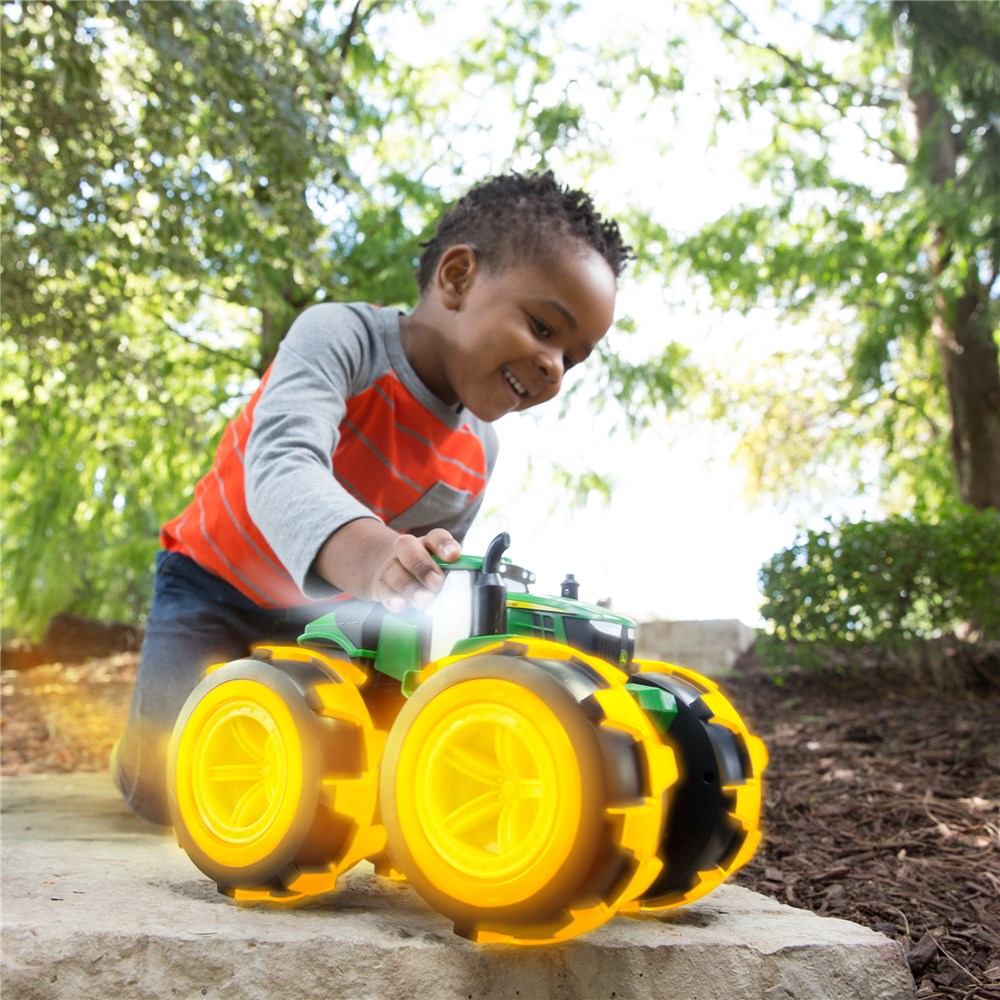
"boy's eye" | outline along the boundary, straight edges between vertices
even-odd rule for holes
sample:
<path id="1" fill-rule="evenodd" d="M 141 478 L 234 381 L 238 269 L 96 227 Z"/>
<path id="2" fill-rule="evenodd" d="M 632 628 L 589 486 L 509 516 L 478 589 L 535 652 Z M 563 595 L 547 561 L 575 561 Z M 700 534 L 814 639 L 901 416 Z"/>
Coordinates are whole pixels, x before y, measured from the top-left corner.
<path id="1" fill-rule="evenodd" d="M 576 362 L 571 358 L 567 355 L 563 355 L 563 368 L 564 372 L 568 372 L 572 368 L 575 366 Z"/>
<path id="2" fill-rule="evenodd" d="M 531 320 L 536 335 L 543 339 L 547 339 L 552 336 L 552 330 L 546 323 L 532 316 Z"/>

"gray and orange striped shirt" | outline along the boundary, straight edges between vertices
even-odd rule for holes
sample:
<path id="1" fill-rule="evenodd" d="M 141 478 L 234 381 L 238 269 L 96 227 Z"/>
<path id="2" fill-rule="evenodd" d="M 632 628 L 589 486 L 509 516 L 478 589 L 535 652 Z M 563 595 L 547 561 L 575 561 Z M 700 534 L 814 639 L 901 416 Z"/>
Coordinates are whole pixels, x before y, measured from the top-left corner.
<path id="1" fill-rule="evenodd" d="M 197 484 L 192 501 L 180 515 L 163 526 L 160 539 L 165 549 L 182 552 L 262 607 L 292 607 L 335 596 L 338 592 L 310 569 L 321 546 L 336 529 L 360 517 L 377 517 L 396 530 L 420 534 L 440 525 L 462 540 L 478 510 L 498 453 L 494 428 L 466 410 L 457 411 L 441 402 L 420 381 L 403 352 L 397 311 L 361 304 L 320 304 L 305 311 L 293 324 L 274 361 L 243 411 L 226 428 L 211 469 Z"/>

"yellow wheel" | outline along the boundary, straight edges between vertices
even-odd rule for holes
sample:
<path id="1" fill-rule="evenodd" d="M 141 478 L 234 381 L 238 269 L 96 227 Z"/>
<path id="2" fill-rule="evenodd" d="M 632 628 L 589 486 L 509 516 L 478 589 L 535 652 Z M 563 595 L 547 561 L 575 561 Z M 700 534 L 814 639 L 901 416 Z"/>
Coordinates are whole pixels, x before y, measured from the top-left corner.
<path id="1" fill-rule="evenodd" d="M 665 868 L 641 896 L 623 909 L 655 912 L 680 906 L 703 896 L 717 887 L 750 859 L 761 839 L 759 827 L 763 776 L 768 754 L 762 742 L 748 731 L 741 718 L 714 682 L 688 669 L 664 663 L 638 661 L 639 672 L 631 677 L 631 684 L 657 687 L 675 696 L 678 712 L 665 737 L 675 752 L 680 777 L 669 795 L 668 813 L 659 852 Z"/>
<path id="2" fill-rule="evenodd" d="M 357 688 L 332 671 L 334 665 L 353 671 L 354 667 L 295 649 L 263 649 L 252 659 L 237 661 L 213 670 L 190 695 L 175 725 L 168 757 L 168 785 L 171 816 L 179 842 L 194 863 L 226 893 L 239 899 L 295 902 L 333 889 L 339 873 L 382 842 L 370 831 L 376 802 L 378 741 Z"/>
<path id="3" fill-rule="evenodd" d="M 661 833 L 665 790 L 675 772 L 649 723 L 621 685 L 609 683 L 586 660 L 566 658 L 565 647 L 539 642 L 563 659 L 523 658 L 524 645 L 508 644 L 507 655 L 480 655 L 448 664 L 418 687 L 389 734 L 381 778 L 381 805 L 392 861 L 434 908 L 456 921 L 456 930 L 477 940 L 541 943 L 565 939 L 606 921 L 621 903 L 646 887 L 659 869 L 654 857 Z"/>

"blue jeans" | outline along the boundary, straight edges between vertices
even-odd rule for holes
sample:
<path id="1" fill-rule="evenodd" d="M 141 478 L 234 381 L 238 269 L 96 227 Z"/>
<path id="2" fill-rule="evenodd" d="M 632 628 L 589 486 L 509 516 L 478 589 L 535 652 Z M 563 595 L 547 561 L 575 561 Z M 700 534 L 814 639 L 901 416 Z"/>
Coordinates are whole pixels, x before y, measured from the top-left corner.
<path id="1" fill-rule="evenodd" d="M 142 645 L 140 661 L 128 722 L 112 761 L 113 775 L 128 806 L 141 817 L 159 824 L 170 824 L 166 787 L 167 748 L 173 725 L 187 698 L 209 665 L 247 656 L 252 645 L 263 642 L 293 644 L 307 622 L 329 610 L 322 604 L 286 609 L 261 608 L 224 581 L 180 553 L 162 551 L 157 555 L 153 599 Z"/>

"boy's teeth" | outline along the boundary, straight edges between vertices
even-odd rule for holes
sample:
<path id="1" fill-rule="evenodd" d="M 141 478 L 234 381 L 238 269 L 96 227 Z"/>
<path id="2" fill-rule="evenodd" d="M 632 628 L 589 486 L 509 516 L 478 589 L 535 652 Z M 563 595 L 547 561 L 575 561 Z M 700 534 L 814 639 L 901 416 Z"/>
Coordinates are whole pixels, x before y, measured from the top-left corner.
<path id="1" fill-rule="evenodd" d="M 527 390 L 513 374 L 506 369 L 502 369 L 502 373 L 517 394 L 520 396 L 526 395 Z"/>

